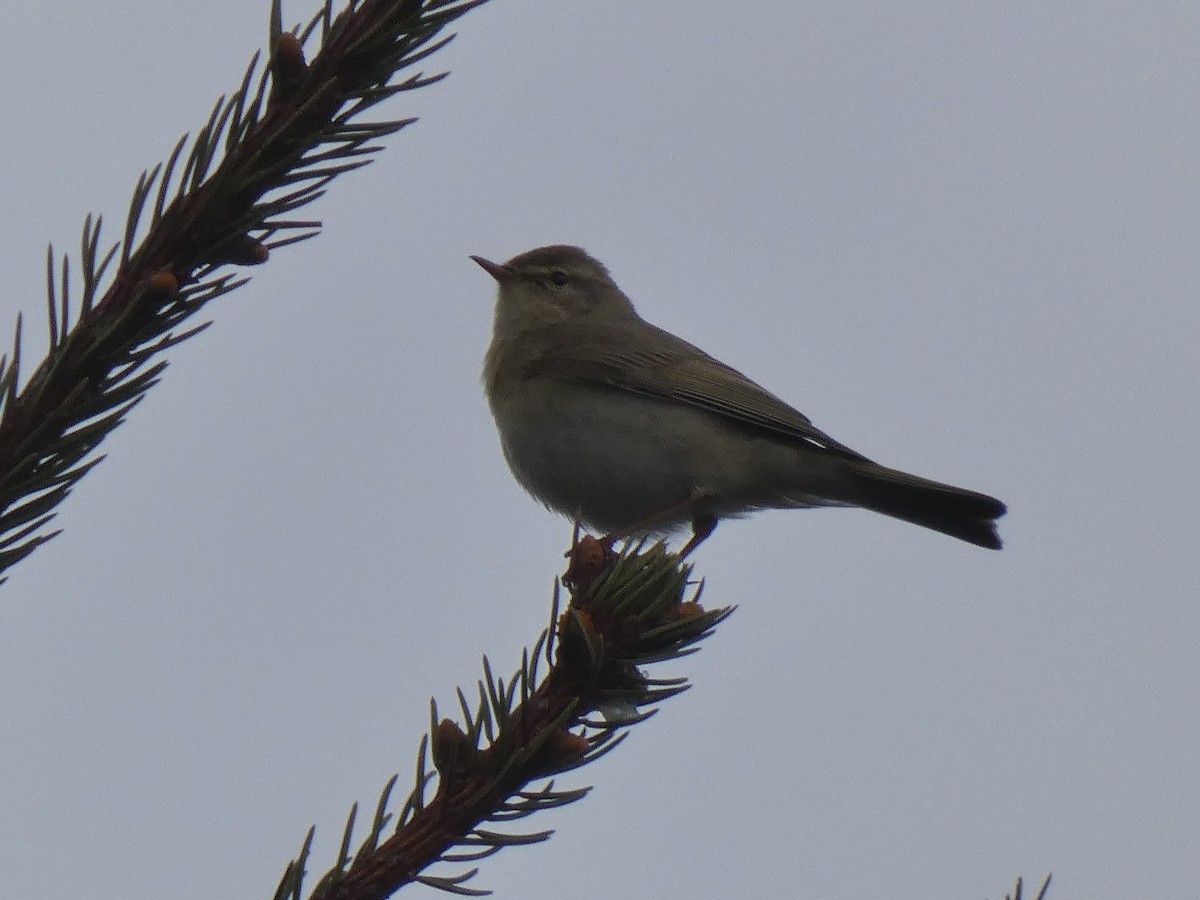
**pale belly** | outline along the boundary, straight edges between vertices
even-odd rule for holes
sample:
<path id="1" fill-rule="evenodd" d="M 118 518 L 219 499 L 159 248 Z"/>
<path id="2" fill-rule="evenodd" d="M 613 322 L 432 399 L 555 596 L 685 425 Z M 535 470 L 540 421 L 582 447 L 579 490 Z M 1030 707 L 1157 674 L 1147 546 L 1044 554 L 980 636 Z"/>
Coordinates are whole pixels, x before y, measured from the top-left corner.
<path id="1" fill-rule="evenodd" d="M 821 499 L 801 491 L 780 490 L 780 472 L 800 474 L 801 460 L 795 449 L 784 442 L 755 437 L 717 417 L 679 404 L 631 395 L 570 389 L 545 396 L 536 406 L 526 397 L 497 415 L 504 454 L 518 482 L 545 506 L 604 531 L 616 531 L 654 520 L 656 532 L 686 523 L 699 513 L 728 517 L 759 507 L 820 505 Z"/>

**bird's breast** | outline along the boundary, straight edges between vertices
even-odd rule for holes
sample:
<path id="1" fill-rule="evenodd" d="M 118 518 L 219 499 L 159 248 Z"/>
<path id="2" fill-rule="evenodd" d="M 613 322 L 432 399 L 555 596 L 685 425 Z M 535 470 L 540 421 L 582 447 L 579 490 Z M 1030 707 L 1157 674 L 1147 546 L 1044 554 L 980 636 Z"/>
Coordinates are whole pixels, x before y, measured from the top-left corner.
<path id="1" fill-rule="evenodd" d="M 499 377 L 488 395 L 506 459 L 518 482 L 547 507 L 605 530 L 616 530 L 652 517 L 670 507 L 686 503 L 696 492 L 712 454 L 705 453 L 704 438 L 695 436 L 697 412 L 630 393 L 541 377 L 523 379 Z"/>

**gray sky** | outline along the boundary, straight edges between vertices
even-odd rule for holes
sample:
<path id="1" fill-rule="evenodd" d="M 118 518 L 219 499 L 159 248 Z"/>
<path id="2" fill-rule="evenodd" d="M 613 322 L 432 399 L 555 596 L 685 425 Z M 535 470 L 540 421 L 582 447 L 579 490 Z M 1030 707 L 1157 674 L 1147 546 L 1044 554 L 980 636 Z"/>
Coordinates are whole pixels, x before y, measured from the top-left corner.
<path id="1" fill-rule="evenodd" d="M 310 823 L 319 825 L 314 869 L 330 864 L 349 803 L 372 805 L 392 771 L 409 774 L 431 694 L 445 704 L 477 678 L 482 653 L 509 672 L 544 623 L 570 525 L 529 501 L 507 474 L 478 382 L 494 287 L 466 254 L 503 258 L 547 242 L 579 242 L 605 262 L 645 316 L 744 370 L 842 441 L 885 463 L 995 494 L 1011 504 L 998 555 L 860 511 L 775 512 L 723 525 L 696 558 L 709 604 L 741 607 L 683 668 L 696 684 L 603 761 L 564 780 L 598 786 L 588 800 L 529 824 L 558 829 L 551 843 L 487 860 L 477 884 L 505 897 L 991 897 L 1054 870 L 1053 898 L 1187 897 L 1200 886 L 1200 728 L 1196 537 L 1198 396 L 1200 6 L 1179 3 L 1021 4 L 883 3 L 604 3 L 496 0 L 462 20 L 459 39 L 428 66 L 453 69 L 449 81 L 386 107 L 387 116 L 422 115 L 370 169 L 341 180 L 315 210 L 328 232 L 255 271 L 253 285 L 210 306 L 217 325 L 174 353 L 164 382 L 105 445 L 108 456 L 63 508 L 63 535 L 16 568 L 0 593 L 0 894 L 28 898 L 267 897 Z M 43 352 L 44 242 L 74 251 L 83 214 L 102 211 L 115 240 L 136 175 L 203 119 L 265 37 L 266 0 L 154 5 L 91 0 L 71 5 L 8 4 L 0 40 L 3 324 L 26 311 L 28 360 Z M 289 24 L 314 11 L 289 1 Z"/>

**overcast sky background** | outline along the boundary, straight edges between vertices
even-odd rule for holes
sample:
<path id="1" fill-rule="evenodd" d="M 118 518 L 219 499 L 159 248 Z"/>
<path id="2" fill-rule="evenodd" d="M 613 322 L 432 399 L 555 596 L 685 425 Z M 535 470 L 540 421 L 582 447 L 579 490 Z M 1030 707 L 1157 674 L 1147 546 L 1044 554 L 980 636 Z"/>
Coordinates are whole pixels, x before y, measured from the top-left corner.
<path id="1" fill-rule="evenodd" d="M 109 455 L 61 509 L 62 535 L 11 571 L 0 604 L 0 896 L 31 899 L 267 898 L 310 824 L 318 824 L 314 871 L 330 865 L 350 802 L 372 806 L 391 772 L 407 785 L 432 695 L 445 705 L 478 678 L 481 654 L 509 673 L 543 626 L 570 525 L 528 500 L 508 475 L 478 383 L 495 285 L 466 255 L 503 259 L 542 243 L 577 242 L 603 260 L 646 317 L 698 344 L 795 404 L 835 437 L 885 463 L 995 494 L 1010 504 L 999 554 L 860 511 L 774 512 L 723 525 L 695 557 L 709 604 L 741 607 L 678 672 L 696 683 L 606 759 L 562 781 L 598 786 L 584 802 L 527 823 L 558 830 L 548 845 L 504 851 L 473 882 L 506 898 L 647 897 L 991 898 L 1053 870 L 1052 898 L 1193 898 L 1200 889 L 1200 632 L 1196 454 L 1200 439 L 1200 115 L 1200 6 L 1193 3 L 977 4 L 918 2 L 603 3 L 496 0 L 460 21 L 457 41 L 427 64 L 450 80 L 385 107 L 387 117 L 421 115 L 372 167 L 339 180 L 312 213 L 327 224 L 320 239 L 276 254 L 246 288 L 211 305 L 214 328 L 174 352 L 164 381 L 103 448 Z M 158 4 L 92 0 L 74 4 L 7 3 L 0 36 L 1 325 L 25 310 L 27 373 L 44 350 L 45 242 L 76 252 L 83 214 L 101 211 L 115 240 L 138 172 L 165 156 L 180 132 L 196 129 L 266 37 L 267 0 Z M 288 0 L 288 24 L 315 10 Z"/>

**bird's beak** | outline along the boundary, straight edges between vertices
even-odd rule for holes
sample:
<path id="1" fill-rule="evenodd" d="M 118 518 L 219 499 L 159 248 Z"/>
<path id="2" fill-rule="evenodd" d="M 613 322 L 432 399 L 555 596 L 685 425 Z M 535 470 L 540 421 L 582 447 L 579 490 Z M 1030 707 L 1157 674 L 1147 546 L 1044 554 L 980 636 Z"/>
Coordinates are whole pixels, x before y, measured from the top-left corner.
<path id="1" fill-rule="evenodd" d="M 480 256 L 473 255 L 469 257 L 487 272 L 498 282 L 502 283 L 512 279 L 515 274 L 512 270 L 502 265 L 493 262 Z"/>

